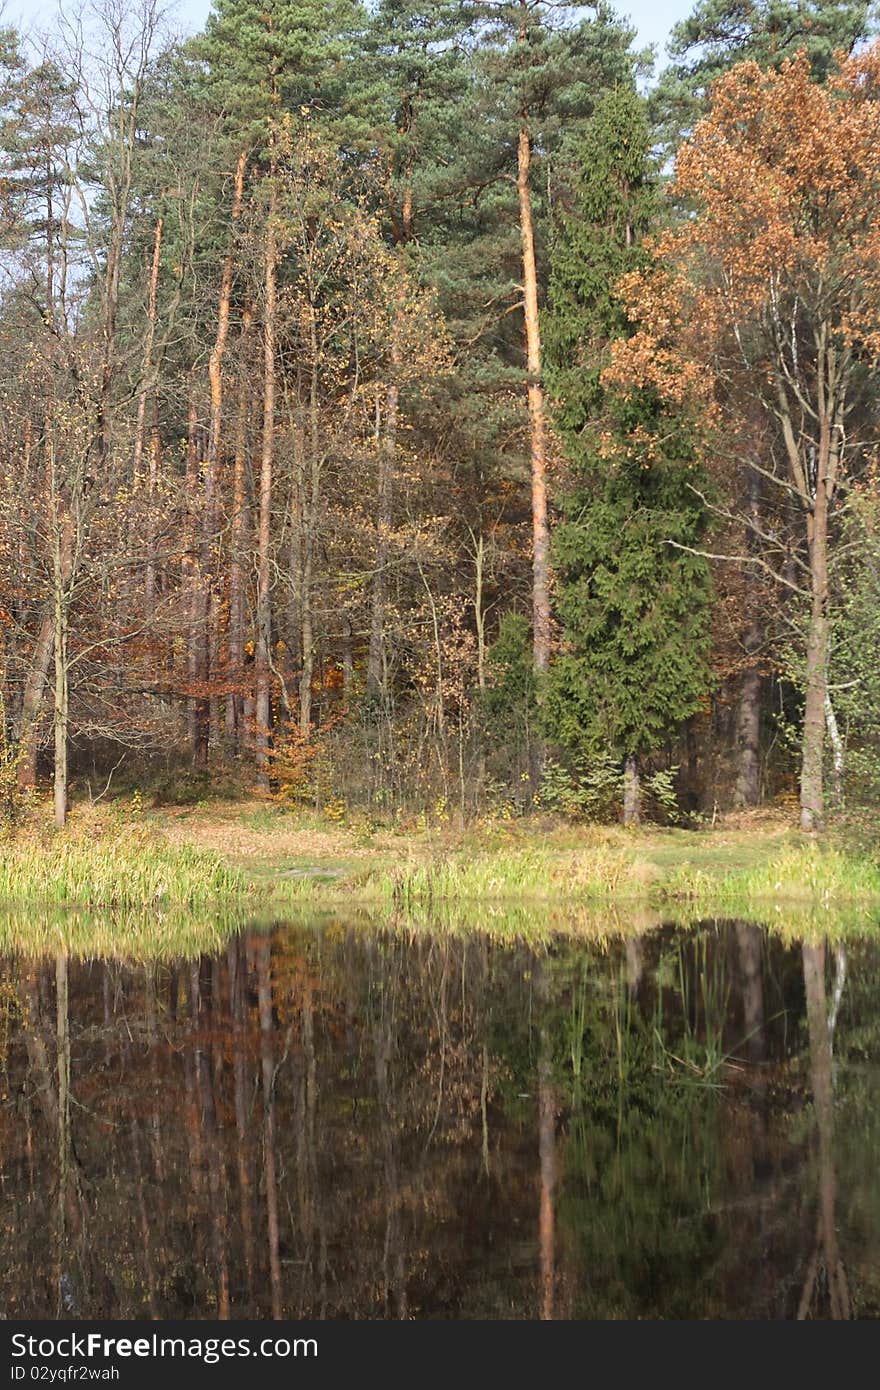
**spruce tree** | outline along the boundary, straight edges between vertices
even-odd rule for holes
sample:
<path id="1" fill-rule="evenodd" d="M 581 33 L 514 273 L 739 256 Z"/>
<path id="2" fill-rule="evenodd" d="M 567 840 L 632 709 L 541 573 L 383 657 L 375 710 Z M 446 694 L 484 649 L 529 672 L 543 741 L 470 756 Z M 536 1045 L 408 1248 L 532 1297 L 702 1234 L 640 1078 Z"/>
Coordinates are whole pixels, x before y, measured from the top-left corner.
<path id="1" fill-rule="evenodd" d="M 554 402 L 554 420 L 571 467 L 572 485 L 562 500 L 563 517 L 555 529 L 556 609 L 563 628 L 563 650 L 550 669 L 543 710 L 547 731 L 585 765 L 597 751 L 610 751 L 624 762 L 626 776 L 625 821 L 639 819 L 639 767 L 659 753 L 681 723 L 698 709 L 710 683 L 707 665 L 709 580 L 705 561 L 690 552 L 704 528 L 704 509 L 692 486 L 696 472 L 687 419 L 673 417 L 645 390 L 624 398 L 603 386 L 602 373 L 612 340 L 630 330 L 614 289 L 620 275 L 641 263 L 640 241 L 657 213 L 656 174 L 649 161 L 650 136 L 643 104 L 631 86 L 608 92 L 582 136 L 566 153 L 580 173 L 556 222 L 545 328 L 548 385 Z"/>
<path id="2" fill-rule="evenodd" d="M 538 152 L 548 161 L 558 146 L 561 130 L 572 129 L 591 111 L 597 95 L 608 84 L 630 77 L 633 57 L 627 52 L 632 34 L 600 8 L 595 18 L 583 18 L 583 6 L 547 5 L 541 0 L 478 0 L 472 7 L 479 29 L 483 58 L 479 70 L 478 92 L 484 91 L 488 109 L 480 112 L 485 127 L 492 132 L 492 159 L 499 171 L 511 178 L 515 170 L 520 269 L 516 281 L 522 292 L 532 520 L 532 592 L 533 650 L 536 669 L 545 672 L 550 663 L 551 639 L 547 465 L 549 449 L 539 312 L 541 286 L 538 265 L 538 181 L 542 171 Z"/>

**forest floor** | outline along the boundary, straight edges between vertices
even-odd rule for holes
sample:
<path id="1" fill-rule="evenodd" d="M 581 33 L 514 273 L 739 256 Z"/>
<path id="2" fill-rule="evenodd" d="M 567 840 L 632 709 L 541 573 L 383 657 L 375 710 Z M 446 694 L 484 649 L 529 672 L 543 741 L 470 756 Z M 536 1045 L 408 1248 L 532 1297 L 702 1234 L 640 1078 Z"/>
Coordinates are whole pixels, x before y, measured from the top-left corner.
<path id="1" fill-rule="evenodd" d="M 387 826 L 366 823 L 338 824 L 306 813 L 288 812 L 259 801 L 230 802 L 148 812 L 149 822 L 172 844 L 212 851 L 232 865 L 261 880 L 292 873 L 338 881 L 343 892 L 362 879 L 365 872 L 375 875 L 403 864 L 425 866 L 456 856 L 539 854 L 567 859 L 575 853 L 603 848 L 620 852 L 630 864 L 630 876 L 635 884 L 659 883 L 672 872 L 691 869 L 722 876 L 739 869 L 758 868 L 770 862 L 781 850 L 804 841 L 793 819 L 771 812 L 738 813 L 708 829 L 690 830 L 644 826 L 630 831 L 622 827 L 575 824 L 544 816 L 513 820 L 485 819 L 464 828 L 450 824 Z"/>

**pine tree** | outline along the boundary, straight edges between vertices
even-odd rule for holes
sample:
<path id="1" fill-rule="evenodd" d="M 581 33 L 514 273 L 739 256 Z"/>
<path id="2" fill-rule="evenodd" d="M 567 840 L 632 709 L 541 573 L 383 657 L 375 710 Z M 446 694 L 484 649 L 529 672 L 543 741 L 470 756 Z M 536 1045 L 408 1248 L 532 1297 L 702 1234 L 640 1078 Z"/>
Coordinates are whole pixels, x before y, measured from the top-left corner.
<path id="1" fill-rule="evenodd" d="M 217 0 L 201 37 L 193 41 L 193 50 L 206 63 L 209 86 L 214 102 L 223 110 L 238 139 L 249 136 L 265 148 L 270 122 L 287 112 L 296 115 L 311 113 L 326 122 L 338 120 L 346 94 L 354 81 L 350 64 L 368 17 L 356 0 Z"/>
<path id="2" fill-rule="evenodd" d="M 349 113 L 340 130 L 352 147 L 366 153 L 372 164 L 373 197 L 386 235 L 394 249 L 398 268 L 397 318 L 401 329 L 405 318 L 404 286 L 410 269 L 421 266 L 418 238 L 424 215 L 434 200 L 437 173 L 448 156 L 454 123 L 449 117 L 468 85 L 461 38 L 466 22 L 458 5 L 442 0 L 381 0 L 370 18 L 358 66 L 359 82 L 348 93 Z M 401 387 L 406 374 L 395 345 L 395 333 L 384 392 L 376 402 L 375 567 L 370 586 L 369 636 L 366 669 L 367 710 L 388 709 L 386 628 L 392 532 L 399 499 L 399 440 L 402 411 Z"/>
<path id="3" fill-rule="evenodd" d="M 658 753 L 680 724 L 698 709 L 708 687 L 708 572 L 704 561 L 680 546 L 694 546 L 705 524 L 702 505 L 690 486 L 696 473 L 687 422 L 662 409 L 648 391 L 624 398 L 605 388 L 601 375 L 612 339 L 627 333 L 628 325 L 614 291 L 618 277 L 643 261 L 639 243 L 657 213 L 656 176 L 649 163 L 650 136 L 643 104 L 631 87 L 621 87 L 604 96 L 582 137 L 566 153 L 581 172 L 557 221 L 552 248 L 548 311 L 545 317 L 548 385 L 555 402 L 555 423 L 572 470 L 573 485 L 562 501 L 563 518 L 554 530 L 553 549 L 557 579 L 556 608 L 563 627 L 564 650 L 550 669 L 543 715 L 548 732 L 583 762 L 600 749 L 625 761 L 625 821 L 639 820 L 639 764 Z"/>
<path id="4" fill-rule="evenodd" d="M 464 533 L 477 548 L 502 515 L 523 529 L 531 520 L 534 545 L 533 574 L 517 573 L 514 583 L 532 589 L 536 666 L 545 666 L 549 657 L 549 577 L 547 568 L 546 427 L 541 370 L 538 310 L 546 288 L 545 227 L 555 160 L 564 131 L 590 115 L 598 90 L 632 73 L 631 31 L 604 11 L 587 19 L 585 7 L 532 2 L 450 4 L 448 0 L 388 0 L 377 8 L 367 39 L 374 80 L 363 89 L 385 122 L 372 136 L 386 177 L 386 215 L 392 237 L 424 280 L 433 286 L 458 350 L 456 371 L 434 396 L 430 432 L 440 451 L 454 460 L 456 480 L 466 508 Z M 378 684 L 380 624 L 373 621 L 368 684 Z M 379 555 L 373 595 L 381 592 L 385 556 Z M 531 485 L 528 512 L 522 484 L 525 470 Z M 387 507 L 387 489 L 380 489 L 380 511 Z"/>
<path id="5" fill-rule="evenodd" d="M 698 0 L 691 15 L 674 26 L 667 49 L 672 61 L 663 71 L 651 99 L 652 112 L 668 151 L 673 152 L 704 109 L 711 83 L 737 63 L 746 60 L 756 61 L 763 67 L 775 67 L 806 49 L 816 81 L 825 81 L 837 51 L 849 52 L 874 29 L 874 8 L 870 0 L 749 0 Z"/>
<path id="6" fill-rule="evenodd" d="M 206 98 L 225 116 L 233 148 L 229 154 L 238 171 L 232 213 L 233 221 L 241 216 L 244 159 L 263 180 L 255 196 L 261 218 L 263 385 L 262 440 L 258 492 L 255 682 L 256 758 L 259 783 L 268 787 L 271 712 L 272 606 L 274 531 L 276 400 L 278 341 L 279 262 L 277 177 L 280 144 L 285 128 L 309 118 L 326 128 L 338 123 L 351 77 L 351 63 L 357 36 L 366 27 L 366 11 L 354 0 L 297 0 L 297 4 L 275 0 L 217 0 L 202 37 L 193 43 L 193 51 L 205 65 Z M 208 444 L 205 508 L 210 523 L 221 422 L 222 386 L 220 371 L 230 310 L 233 262 L 231 252 L 226 257 L 218 295 L 218 325 L 212 357 L 212 421 Z M 196 751 L 207 757 L 207 704 L 202 700 L 201 729 L 196 728 Z M 205 655 L 191 663 L 195 674 L 205 676 Z M 196 600 L 194 629 L 206 627 Z"/>
<path id="7" fill-rule="evenodd" d="M 600 9 L 594 19 L 583 18 L 583 7 L 547 5 L 538 0 L 479 0 L 473 7 L 484 55 L 479 71 L 487 108 L 479 113 L 494 138 L 490 162 L 516 180 L 516 222 L 519 230 L 520 274 L 525 345 L 531 492 L 533 649 L 536 669 L 545 672 L 550 662 L 551 640 L 547 467 L 549 447 L 539 311 L 541 287 L 538 266 L 537 176 L 541 173 L 538 151 L 551 160 L 564 128 L 573 129 L 592 111 L 597 94 L 611 83 L 629 78 L 634 60 L 628 51 L 632 33 Z"/>

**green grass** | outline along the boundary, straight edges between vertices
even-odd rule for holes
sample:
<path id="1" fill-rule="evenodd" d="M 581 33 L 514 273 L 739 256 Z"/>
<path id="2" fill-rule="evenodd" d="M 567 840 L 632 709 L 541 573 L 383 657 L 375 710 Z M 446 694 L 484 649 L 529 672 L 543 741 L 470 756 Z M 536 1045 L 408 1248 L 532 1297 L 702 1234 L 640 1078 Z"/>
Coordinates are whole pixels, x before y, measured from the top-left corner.
<path id="1" fill-rule="evenodd" d="M 799 903 L 880 903 L 880 864 L 873 858 L 855 856 L 833 846 L 821 847 L 813 843 L 790 844 L 768 861 L 754 865 L 713 872 L 704 866 L 674 869 L 664 880 L 662 890 L 665 897 L 742 903 L 779 901 Z"/>
<path id="2" fill-rule="evenodd" d="M 560 894 L 575 899 L 609 899 L 623 889 L 629 862 L 625 853 L 600 843 L 582 851 L 569 851 L 553 849 L 507 850 L 473 854 L 459 851 L 428 862 L 385 868 L 366 881 L 379 898 L 404 907 L 425 906 L 444 901 L 477 900 L 482 901 L 524 898 L 557 898 Z"/>
<path id="3" fill-rule="evenodd" d="M 698 919 L 719 916 L 771 922 L 780 915 L 819 922 L 832 911 L 863 920 L 880 914 L 880 865 L 875 847 L 855 849 L 809 841 L 790 829 L 686 831 L 647 829 L 634 833 L 619 829 L 535 822 L 517 827 L 492 823 L 462 832 L 450 828 L 430 834 L 387 832 L 365 847 L 348 831 L 334 827 L 335 838 L 310 839 L 310 825 L 273 810 L 244 812 L 238 807 L 229 821 L 192 819 L 201 839 L 200 847 L 178 842 L 190 821 L 178 818 L 168 826 L 120 813 L 85 813 L 63 833 L 32 830 L 0 840 L 0 904 L 130 912 L 182 910 L 213 915 L 224 909 L 240 918 L 248 913 L 338 910 L 348 916 L 357 905 L 388 918 L 432 919 L 459 914 L 487 923 L 499 917 L 550 915 L 560 931 L 595 914 L 631 920 L 648 915 Z M 249 833 L 243 842 L 232 833 L 245 815 Z"/>
<path id="4" fill-rule="evenodd" d="M 753 908 L 770 914 L 775 903 L 823 910 L 827 905 L 880 906 L 880 865 L 875 858 L 786 836 L 746 844 L 742 837 L 648 833 L 629 837 L 612 834 L 587 836 L 579 849 L 568 842 L 446 847 L 404 846 L 398 855 L 380 854 L 359 864 L 313 865 L 309 871 L 260 872 L 259 895 L 274 903 L 325 905 L 344 902 L 388 906 L 408 912 L 434 911 L 442 904 L 553 904 L 554 910 L 573 911 L 577 906 L 641 904 L 658 910 L 672 904 L 735 916 L 753 915 Z"/>
<path id="5" fill-rule="evenodd" d="M 170 904 L 195 909 L 247 895 L 247 876 L 226 864 L 218 854 L 168 844 L 137 825 L 102 833 L 57 834 L 49 837 L 7 838 L 0 846 L 0 902 L 13 906 L 34 903 L 57 906 L 139 909 Z"/>

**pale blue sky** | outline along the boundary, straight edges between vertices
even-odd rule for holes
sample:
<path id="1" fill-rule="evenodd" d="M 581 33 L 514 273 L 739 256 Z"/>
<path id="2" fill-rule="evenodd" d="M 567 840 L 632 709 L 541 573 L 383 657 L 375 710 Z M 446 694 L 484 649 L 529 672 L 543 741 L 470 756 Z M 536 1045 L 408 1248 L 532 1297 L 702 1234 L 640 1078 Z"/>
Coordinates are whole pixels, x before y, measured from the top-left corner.
<path id="1" fill-rule="evenodd" d="M 667 37 L 673 25 L 693 10 L 694 0 L 616 0 L 615 8 L 623 15 L 630 17 L 637 30 L 640 44 L 655 44 L 661 64 Z M 47 28 L 58 7 L 57 0 L 7 0 L 2 6 L 2 13 L 7 22 L 20 23 L 26 29 L 34 25 Z M 201 27 L 210 9 L 210 0 L 179 0 L 171 8 L 175 28 L 192 32 Z"/>

